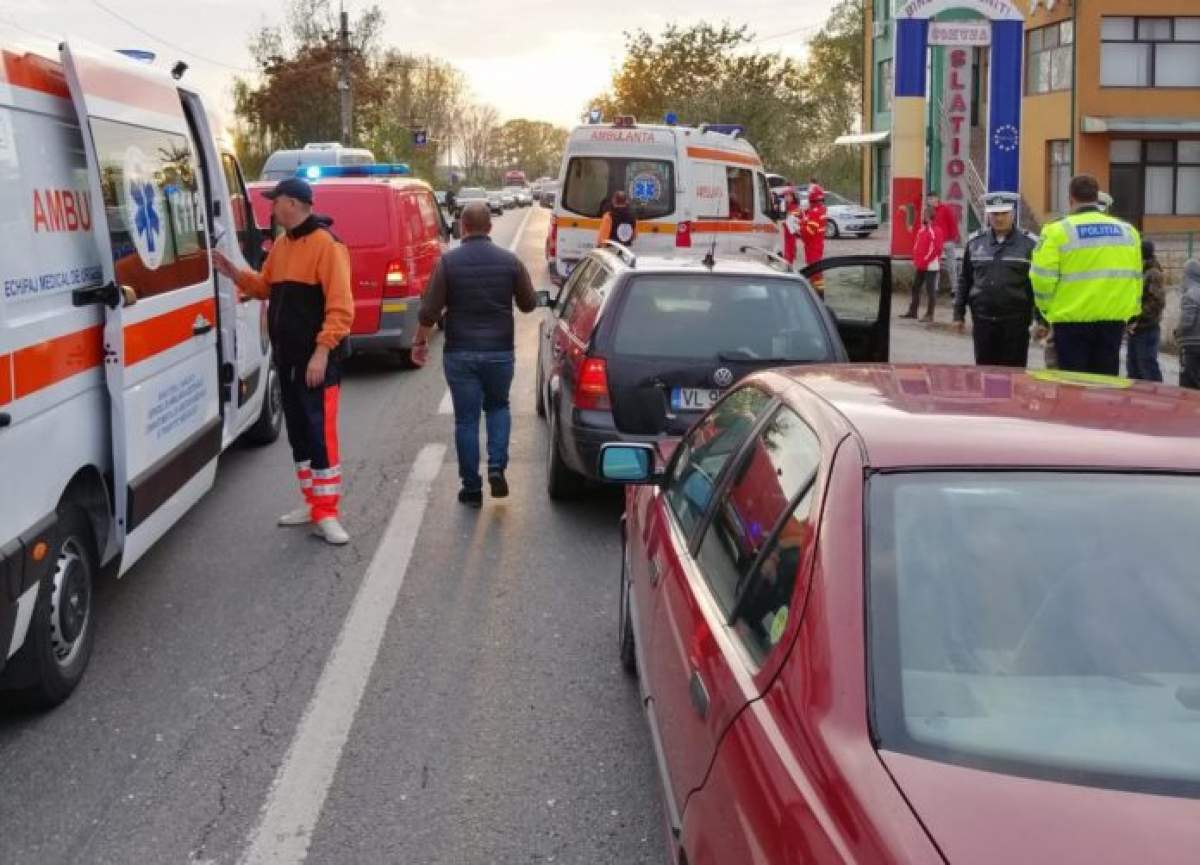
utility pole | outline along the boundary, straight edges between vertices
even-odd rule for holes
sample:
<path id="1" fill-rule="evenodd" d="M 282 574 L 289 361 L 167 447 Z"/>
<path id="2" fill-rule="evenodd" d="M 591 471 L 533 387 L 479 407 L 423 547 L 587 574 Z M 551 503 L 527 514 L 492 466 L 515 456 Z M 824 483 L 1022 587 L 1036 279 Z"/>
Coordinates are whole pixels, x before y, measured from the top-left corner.
<path id="1" fill-rule="evenodd" d="M 338 86 L 340 101 L 341 142 L 347 146 L 353 146 L 353 96 L 351 86 L 351 53 L 349 23 L 349 17 L 343 5 L 340 12 L 340 26 L 337 53 L 339 61 L 339 69 Z"/>

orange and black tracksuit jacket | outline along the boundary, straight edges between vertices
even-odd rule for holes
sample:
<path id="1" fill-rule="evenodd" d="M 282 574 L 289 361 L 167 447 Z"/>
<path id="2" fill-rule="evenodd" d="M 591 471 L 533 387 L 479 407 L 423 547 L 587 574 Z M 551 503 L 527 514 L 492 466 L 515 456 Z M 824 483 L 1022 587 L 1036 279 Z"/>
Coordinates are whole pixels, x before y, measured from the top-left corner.
<path id="1" fill-rule="evenodd" d="M 269 328 L 277 366 L 281 369 L 296 367 L 305 368 L 318 344 L 327 347 L 333 357 L 350 331 L 354 315 L 350 262 L 347 248 L 328 230 L 332 220 L 314 215 L 276 240 L 259 274 L 244 270 L 236 281 L 240 290 L 253 297 L 269 300 Z"/>
<path id="2" fill-rule="evenodd" d="M 337 515 L 341 489 L 340 458 L 336 423 L 340 391 L 340 349 L 352 325 L 354 313 L 349 253 L 328 229 L 332 220 L 312 215 L 306 221 L 276 240 L 260 273 L 242 271 L 235 282 L 241 291 L 255 298 L 269 299 L 268 312 L 270 335 L 282 391 L 284 415 L 299 482 L 314 521 Z M 305 371 L 318 344 L 331 350 L 324 386 L 308 388 Z"/>

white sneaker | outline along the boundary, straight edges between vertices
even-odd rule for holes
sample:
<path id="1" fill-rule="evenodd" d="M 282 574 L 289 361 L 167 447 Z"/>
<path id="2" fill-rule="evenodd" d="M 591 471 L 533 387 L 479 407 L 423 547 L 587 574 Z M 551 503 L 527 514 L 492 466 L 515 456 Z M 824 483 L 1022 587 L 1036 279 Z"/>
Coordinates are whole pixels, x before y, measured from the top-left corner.
<path id="1" fill-rule="evenodd" d="M 343 545 L 349 542 L 350 536 L 336 517 L 326 517 L 316 522 L 313 527 L 313 533 L 332 545 Z"/>
<path id="2" fill-rule="evenodd" d="M 311 511 L 309 506 L 305 504 L 279 517 L 278 521 L 278 525 L 282 527 L 306 525 L 311 522 Z"/>

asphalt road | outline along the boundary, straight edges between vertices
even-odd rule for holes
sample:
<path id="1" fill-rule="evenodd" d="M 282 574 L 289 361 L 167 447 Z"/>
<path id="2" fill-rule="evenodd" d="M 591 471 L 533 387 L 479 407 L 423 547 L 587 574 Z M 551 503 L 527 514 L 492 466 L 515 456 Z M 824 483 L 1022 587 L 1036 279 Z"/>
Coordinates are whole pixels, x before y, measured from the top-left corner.
<path id="1" fill-rule="evenodd" d="M 552 506 L 544 494 L 545 428 L 534 414 L 532 397 L 536 323 L 537 313 L 519 319 L 510 499 L 471 512 L 458 505 L 450 418 L 437 343 L 426 369 L 407 373 L 373 362 L 352 362 L 344 381 L 341 425 L 349 547 L 331 549 L 297 529 L 276 529 L 275 518 L 297 502 L 285 441 L 263 449 L 236 448 L 222 457 L 217 487 L 123 579 L 101 585 L 97 600 L 100 631 L 89 673 L 71 701 L 45 716 L 0 709 L 0 865 L 63 865 L 286 862 L 430 865 L 525 863 L 635 864 L 665 862 L 657 775 L 634 684 L 620 672 L 615 651 L 620 495 L 601 491 L 573 505 Z M 908 322 L 894 322 L 892 357 L 898 361 L 971 362 L 970 338 Z M 541 285 L 546 283 L 541 251 L 550 212 L 536 208 L 511 212 L 498 220 L 493 239 L 506 246 L 513 242 Z"/>
<path id="2" fill-rule="evenodd" d="M 311 753 L 289 754 L 303 718 L 332 712 L 351 725 L 308 836 L 309 863 L 662 863 L 664 859 L 657 777 L 635 686 L 619 669 L 615 648 L 620 497 L 607 492 L 567 507 L 551 506 L 544 493 L 545 432 L 532 407 L 536 316 L 522 316 L 518 328 L 518 371 L 513 391 L 512 497 L 473 513 L 457 505 L 451 415 L 439 413 L 446 390 L 440 369 L 440 342 L 425 370 L 403 373 L 376 363 L 352 363 L 344 382 L 341 424 L 348 548 L 331 549 L 297 529 L 276 529 L 275 517 L 296 503 L 286 443 L 262 449 L 236 448 L 222 457 L 217 487 L 124 578 L 101 586 L 97 601 L 100 629 L 88 676 L 69 702 L 41 717 L 0 709 L 0 864 L 237 863 L 256 840 L 271 856 L 291 842 L 264 836 L 257 828 L 282 765 L 307 769 L 316 759 Z M 383 624 L 377 660 L 353 651 L 345 657 L 369 678 L 356 712 L 334 685 L 310 701 L 394 512 L 399 515 L 372 580 L 399 593 Z M 493 239 L 506 247 L 530 213 L 519 251 L 543 283 L 542 247 L 549 211 L 513 210 L 497 221 Z M 318 797 L 306 782 L 279 804 L 286 819 Z M 427 495 L 411 487 L 417 455 L 435 460 Z M 406 569 L 392 551 L 404 531 L 414 532 Z"/>

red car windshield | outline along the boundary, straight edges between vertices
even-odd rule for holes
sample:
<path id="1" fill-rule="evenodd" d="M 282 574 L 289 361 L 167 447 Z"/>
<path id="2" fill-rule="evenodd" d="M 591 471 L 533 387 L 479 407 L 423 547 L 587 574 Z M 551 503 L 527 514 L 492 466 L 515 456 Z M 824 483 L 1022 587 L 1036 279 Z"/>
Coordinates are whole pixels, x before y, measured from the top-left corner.
<path id="1" fill-rule="evenodd" d="M 1200 798 L 1200 532 L 1200 480 L 1196 477 L 1038 472 L 956 472 L 876 475 L 869 483 L 870 566 L 869 580 L 873 721 L 882 748 L 1001 772 L 1077 784 Z"/>

